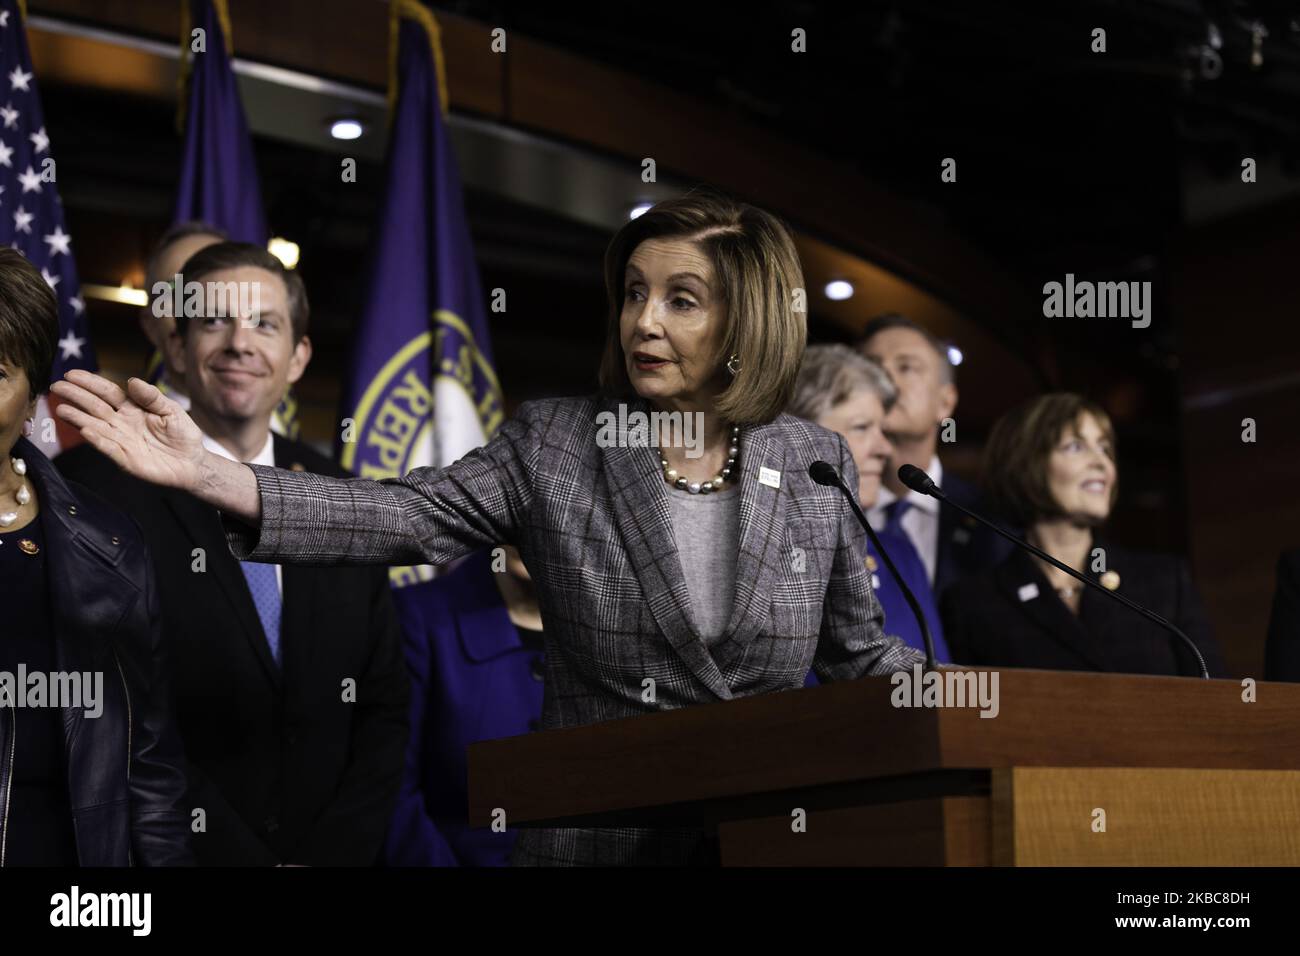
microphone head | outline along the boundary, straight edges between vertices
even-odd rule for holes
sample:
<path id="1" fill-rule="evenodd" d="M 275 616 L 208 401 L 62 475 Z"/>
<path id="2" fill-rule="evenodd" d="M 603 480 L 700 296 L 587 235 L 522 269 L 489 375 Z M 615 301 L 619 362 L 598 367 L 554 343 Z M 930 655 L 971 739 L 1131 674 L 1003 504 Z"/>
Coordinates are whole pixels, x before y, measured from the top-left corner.
<path id="1" fill-rule="evenodd" d="M 819 459 L 810 465 L 808 471 L 810 478 L 815 482 L 821 485 L 831 487 L 839 487 L 841 483 L 838 471 L 830 464 Z"/>
<path id="2" fill-rule="evenodd" d="M 898 470 L 898 476 L 905 486 L 910 489 L 929 496 L 938 497 L 938 488 L 926 472 L 911 464 L 904 464 Z"/>

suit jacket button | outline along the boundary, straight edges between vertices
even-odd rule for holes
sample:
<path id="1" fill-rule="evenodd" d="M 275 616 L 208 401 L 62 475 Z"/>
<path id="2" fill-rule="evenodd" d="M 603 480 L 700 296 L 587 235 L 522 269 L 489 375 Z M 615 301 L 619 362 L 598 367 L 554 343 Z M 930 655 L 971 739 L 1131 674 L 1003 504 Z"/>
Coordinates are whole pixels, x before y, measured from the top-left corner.
<path id="1" fill-rule="evenodd" d="M 120 539 L 116 536 L 111 536 L 111 543 L 116 546 L 120 544 Z"/>
<path id="2" fill-rule="evenodd" d="M 69 516 L 75 516 L 77 513 L 77 509 L 75 505 L 70 505 L 68 509 Z"/>

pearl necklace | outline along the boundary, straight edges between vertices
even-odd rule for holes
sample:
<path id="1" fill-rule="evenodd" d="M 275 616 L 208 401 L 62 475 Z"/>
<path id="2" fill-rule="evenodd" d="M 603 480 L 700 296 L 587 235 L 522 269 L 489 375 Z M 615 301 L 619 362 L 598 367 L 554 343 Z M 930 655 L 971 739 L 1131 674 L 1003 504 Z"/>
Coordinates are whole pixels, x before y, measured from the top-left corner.
<path id="1" fill-rule="evenodd" d="M 661 465 L 665 480 L 675 488 L 694 494 L 706 494 L 720 489 L 724 482 L 732 479 L 733 474 L 736 474 L 736 464 L 739 452 L 739 424 L 732 427 L 731 439 L 728 451 L 728 459 L 721 472 L 712 479 L 704 482 L 692 482 L 677 473 L 677 469 L 671 468 L 666 458 L 661 457 Z"/>
<path id="2" fill-rule="evenodd" d="M 19 487 L 15 495 L 16 501 L 20 508 L 27 505 L 32 497 L 25 481 Z M 0 527 L 7 527 L 13 524 L 18 518 L 18 511 L 8 511 L 0 513 Z M 27 467 L 23 459 L 15 457 L 11 459 L 11 465 L 15 473 L 21 477 L 26 475 Z"/>

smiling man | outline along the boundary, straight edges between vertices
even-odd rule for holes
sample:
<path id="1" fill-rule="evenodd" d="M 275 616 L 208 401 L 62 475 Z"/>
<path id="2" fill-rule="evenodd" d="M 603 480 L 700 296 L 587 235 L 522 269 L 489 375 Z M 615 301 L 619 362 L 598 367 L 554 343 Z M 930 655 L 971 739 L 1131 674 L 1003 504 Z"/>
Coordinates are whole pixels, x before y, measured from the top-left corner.
<path id="1" fill-rule="evenodd" d="M 229 554 L 217 510 L 182 491 L 164 491 L 128 477 L 87 444 L 59 457 L 58 467 L 132 514 L 146 533 L 158 575 L 163 617 L 170 644 L 177 718 L 188 760 L 189 801 L 196 810 L 193 844 L 200 865 L 370 865 L 378 855 L 401 778 L 407 729 L 407 677 L 384 569 L 239 563 Z M 343 471 L 307 446 L 271 433 L 271 416 L 286 388 L 300 379 L 311 358 L 307 299 L 302 280 L 259 246 L 222 241 L 198 251 L 181 269 L 186 287 L 197 282 L 205 291 L 201 308 L 183 309 L 168 340 L 169 363 L 183 374 L 191 398 L 190 413 L 208 450 L 230 460 L 340 476 Z"/>

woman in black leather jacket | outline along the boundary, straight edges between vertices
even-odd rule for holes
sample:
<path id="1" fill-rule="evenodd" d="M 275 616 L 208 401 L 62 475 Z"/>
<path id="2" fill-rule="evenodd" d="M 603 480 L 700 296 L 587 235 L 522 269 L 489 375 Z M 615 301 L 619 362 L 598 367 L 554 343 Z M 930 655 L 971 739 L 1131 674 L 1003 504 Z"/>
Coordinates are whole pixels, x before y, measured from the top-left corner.
<path id="1" fill-rule="evenodd" d="M 25 437 L 33 431 L 38 394 L 49 380 L 59 333 L 57 301 L 41 275 L 18 251 L 0 247 L 0 866 L 31 865 L 79 866 L 174 865 L 191 863 L 184 774 L 179 743 L 170 721 L 154 576 L 147 550 L 132 520 L 61 477 L 43 453 Z"/>

